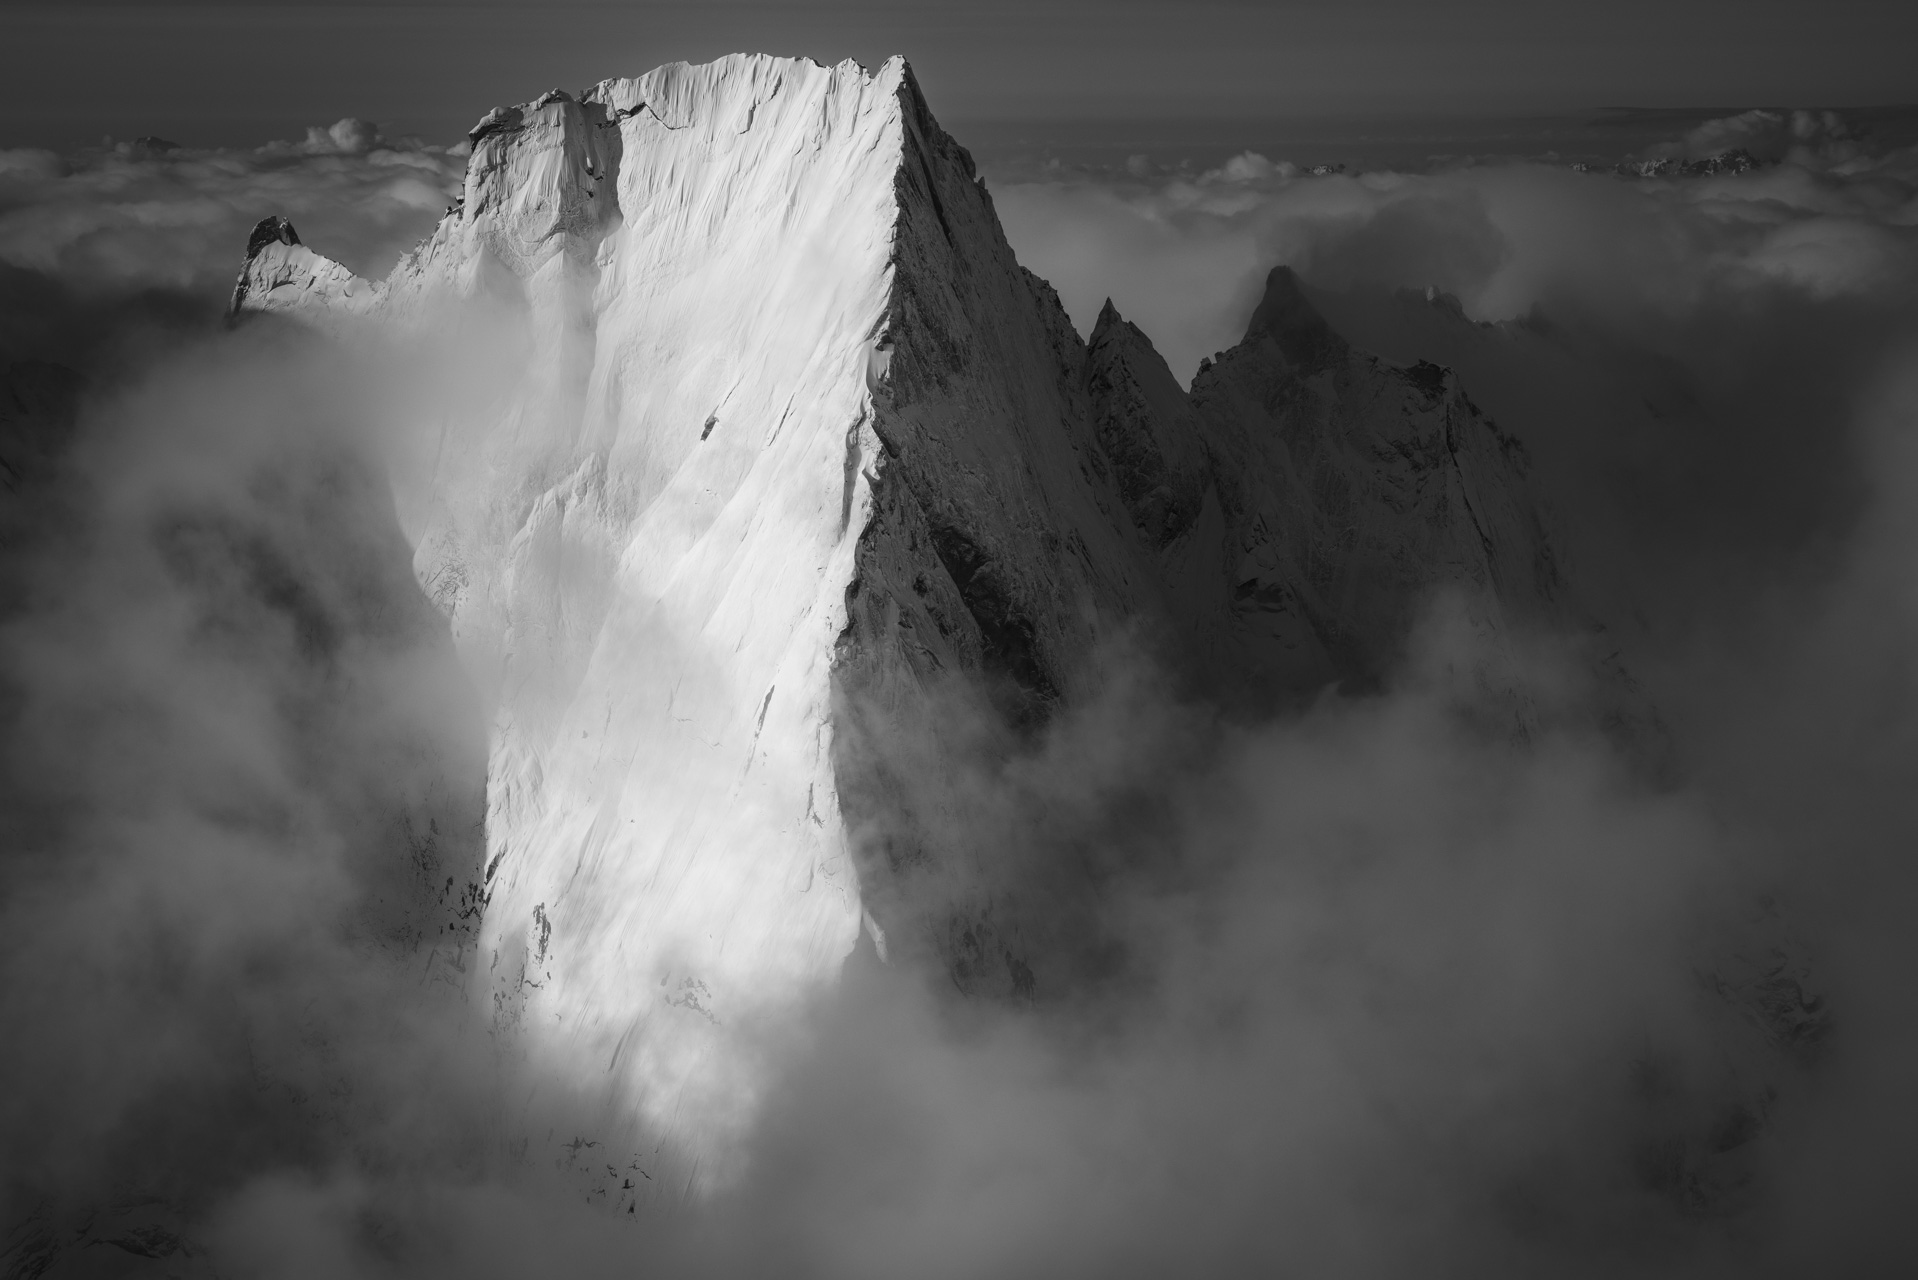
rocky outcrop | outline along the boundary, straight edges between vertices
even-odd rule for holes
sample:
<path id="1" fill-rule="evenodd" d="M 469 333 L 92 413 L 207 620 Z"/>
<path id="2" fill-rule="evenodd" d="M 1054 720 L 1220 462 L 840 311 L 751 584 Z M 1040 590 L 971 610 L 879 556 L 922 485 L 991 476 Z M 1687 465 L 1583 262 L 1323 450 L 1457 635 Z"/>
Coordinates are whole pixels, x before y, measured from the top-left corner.
<path id="1" fill-rule="evenodd" d="M 1484 628 L 1501 633 L 1510 621 L 1563 622 L 1561 569 L 1522 446 L 1495 426 L 1469 399 L 1450 370 L 1426 362 L 1401 367 L 1352 348 L 1307 299 L 1289 268 L 1275 268 L 1241 343 L 1202 364 L 1189 395 L 1179 390 L 1144 338 L 1108 305 L 1094 333 L 1088 392 L 1103 454 L 1129 498 L 1134 518 L 1154 538 L 1181 645 L 1208 656 L 1206 687 L 1238 704 L 1286 705 L 1335 683 L 1356 692 L 1375 687 L 1398 661 L 1416 613 L 1442 588 L 1463 592 Z"/>
<path id="2" fill-rule="evenodd" d="M 1241 343 L 1201 370 L 1192 394 L 1215 465 L 1228 547 L 1239 556 L 1231 571 L 1233 604 L 1248 665 L 1282 682 L 1296 682 L 1322 661 L 1329 676 L 1360 688 L 1374 686 L 1397 661 L 1415 610 L 1435 586 L 1465 587 L 1492 627 L 1501 629 L 1508 610 L 1533 620 L 1554 620 L 1563 583 L 1521 445 L 1480 414 L 1449 369 L 1424 362 L 1401 368 L 1351 348 L 1305 297 L 1289 268 L 1276 268 Z"/>
<path id="3" fill-rule="evenodd" d="M 1675 156 L 1659 156 L 1621 161 L 1614 166 L 1614 172 L 1623 176 L 1647 178 L 1716 176 L 1723 174 L 1744 174 L 1764 164 L 1745 148 L 1733 148 L 1714 154 L 1689 160 Z"/>
<path id="4" fill-rule="evenodd" d="M 1157 548 L 1164 548 L 1186 533 L 1199 517 L 1211 471 L 1190 399 L 1144 333 L 1121 316 L 1108 298 L 1088 340 L 1086 390 L 1093 409 L 1097 457 L 1107 462 L 1126 508 L 1138 532 Z"/>

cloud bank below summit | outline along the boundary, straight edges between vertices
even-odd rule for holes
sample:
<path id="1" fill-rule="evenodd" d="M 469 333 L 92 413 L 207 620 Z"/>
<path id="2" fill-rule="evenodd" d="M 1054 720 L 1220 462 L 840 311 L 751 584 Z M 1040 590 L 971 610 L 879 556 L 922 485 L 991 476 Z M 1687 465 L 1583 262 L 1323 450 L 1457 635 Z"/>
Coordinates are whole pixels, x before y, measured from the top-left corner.
<path id="1" fill-rule="evenodd" d="M 76 503 L 113 534 L 76 561 L 36 543 L 7 555 L 59 583 L 7 625 L 14 678 L 39 673 L 33 723 L 70 726 L 73 759 L 105 760 L 74 803 L 115 817 L 114 868 L 56 841 L 71 877 L 5 872 L 8 917 L 55 902 L 8 964 L 60 965 L 71 998 L 13 1005 L 41 1046 L 39 1067 L 7 1066 L 8 1089 L 46 1092 L 48 1064 L 88 1063 L 87 1088 L 59 1091 L 65 1131 L 8 1113 L 10 1154 L 42 1159 L 62 1143 L 153 1142 L 152 1114 L 219 1104 L 239 1006 L 269 1068 L 314 1056 L 357 1083 L 317 1142 L 196 1153 L 231 1173 L 196 1210 L 199 1234 L 262 1275 L 624 1273 L 641 1260 L 687 1275 L 1199 1274 L 1291 1269 L 1318 1274 L 1751 1274 L 1862 1270 L 1891 1259 L 1918 1121 L 1903 1092 L 1918 1055 L 1900 975 L 1910 971 L 1917 704 L 1918 321 L 1913 303 L 1918 158 L 1805 147 L 1775 167 L 1719 178 L 1640 182 L 1532 165 L 1308 178 L 1252 155 L 1212 173 L 994 186 L 1013 246 L 1087 328 L 1106 294 L 1153 338 L 1179 376 L 1239 337 L 1266 268 L 1293 263 L 1358 345 L 1458 363 L 1466 385 L 1540 456 L 1581 555 L 1647 617 L 1619 625 L 1673 730 L 1680 785 L 1647 783 L 1600 736 L 1571 729 L 1520 748 L 1482 734 L 1468 638 L 1437 611 L 1385 696 L 1325 702 L 1281 724 L 1228 727 L 1172 697 L 1137 657 L 1114 654 L 1110 695 L 1017 746 L 960 695 L 942 732 L 972 736 L 958 771 L 906 770 L 921 809 L 953 816 L 942 840 L 985 886 L 1047 892 L 1046 868 L 1097 865 L 1092 932 L 1124 943 L 1119 978 L 1015 1013 L 948 1002 L 938 975 L 853 967 L 844 992 L 770 1054 L 786 1066 L 745 1179 L 687 1221 L 611 1225 L 484 1148 L 493 1090 L 469 1027 L 394 1023 L 387 1000 L 414 989 L 315 925 L 302 903 L 336 908 L 365 885 L 346 797 L 415 783 L 407 769 L 369 783 L 414 732 L 455 732 L 456 712 L 401 703 L 356 725 L 312 715 L 316 687 L 375 701 L 427 656 L 347 646 L 329 686 L 292 633 L 214 599 L 232 649 L 120 643 L 211 608 L 149 559 L 147 515 L 179 492 L 286 547 L 326 541 L 259 497 L 261 472 L 323 475 L 301 439 L 357 450 L 385 395 L 437 395 L 437 378 L 210 333 L 252 220 L 284 212 L 311 243 L 372 274 L 433 223 L 462 164 L 443 152 L 374 147 L 364 130 L 336 129 L 259 153 L 0 157 L 5 355 L 75 359 L 113 398 L 88 410 Z M 1712 1133 L 1721 1061 L 1697 973 L 1745 936 L 1765 894 L 1813 949 L 1836 1029 L 1817 1060 L 1782 1076 L 1766 1135 L 1717 1171 L 1746 1216 L 1702 1221 L 1672 1210 L 1670 1133 Z M 360 753 L 375 766 L 248 774 L 251 821 L 166 798 L 291 738 L 330 761 Z M 128 700 L 172 689 L 150 733 L 86 737 Z M 1521 657 L 1543 691 L 1575 677 L 1551 636 Z M 193 690 L 222 689 L 223 725 L 203 734 Z M 78 1009 L 190 1012 L 118 1027 Z M 46 798 L 45 778 L 10 766 L 14 800 Z M 910 762 L 924 726 L 896 725 L 895 756 Z M 175 967 L 156 1005 L 146 966 L 158 954 Z M 315 548 L 301 574 L 330 583 L 341 571 Z M 79 1187 L 109 1180 L 85 1159 L 60 1168 Z M 248 869 L 244 894 L 220 889 L 225 857 Z M 1428 285 L 1458 297 L 1466 318 L 1424 300 Z M 134 326 L 134 351 L 99 336 Z"/>
<path id="2" fill-rule="evenodd" d="M 1289 262 L 1313 285 L 1332 291 L 1438 290 L 1456 296 L 1474 320 L 1517 320 L 1536 309 L 1561 322 L 1589 315 L 1627 326 L 1641 313 L 1667 318 L 1697 307 L 1713 293 L 1780 285 L 1817 299 L 1856 298 L 1893 303 L 1911 289 L 1918 241 L 1918 148 L 1877 153 L 1825 113 L 1753 112 L 1704 125 L 1647 155 L 1705 156 L 1742 146 L 1778 163 L 1746 173 L 1691 180 L 1630 181 L 1546 163 L 1501 163 L 1405 172 L 1311 175 L 1286 161 L 1248 152 L 1205 172 L 1165 171 L 1136 156 L 1133 173 L 1090 173 L 994 186 L 1000 212 L 1022 261 L 1054 284 L 1080 329 L 1087 331 L 1107 295 L 1154 339 L 1178 377 L 1188 380 L 1199 359 L 1237 341 L 1271 264 Z"/>

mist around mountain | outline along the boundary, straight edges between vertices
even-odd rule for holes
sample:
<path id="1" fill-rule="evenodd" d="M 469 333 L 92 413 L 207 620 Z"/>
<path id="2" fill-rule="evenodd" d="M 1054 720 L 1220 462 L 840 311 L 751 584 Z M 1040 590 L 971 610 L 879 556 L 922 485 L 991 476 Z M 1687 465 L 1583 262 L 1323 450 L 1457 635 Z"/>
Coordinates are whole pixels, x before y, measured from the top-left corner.
<path id="1" fill-rule="evenodd" d="M 690 131 L 727 77 L 705 69 L 598 96 L 605 118 L 653 103 L 658 151 L 600 151 L 592 95 L 550 96 L 492 117 L 467 158 L 337 128 L 263 155 L 9 155 L 0 176 L 5 293 L 6 1021 L 6 1262 L 18 1275 L 591 1272 L 870 1274 L 1869 1274 L 1897 1267 L 1910 1165 L 1911 532 L 1915 382 L 1909 156 L 1811 148 L 1748 172 L 1644 179 L 1528 164 L 1313 176 L 1258 155 L 1209 175 L 982 184 L 915 94 L 818 68 L 749 103 L 738 130 Z M 474 291 L 370 342 L 272 315 L 228 331 L 221 320 L 253 225 L 285 214 L 248 278 L 347 298 L 447 214 L 382 299 L 439 270 Z M 759 831 L 836 832 L 771 879 L 770 933 L 748 909 L 758 860 L 724 861 Z M 794 952 L 699 951 L 688 921 L 770 937 L 830 891 Z M 901 150 L 858 182 L 808 176 L 798 139 L 858 164 L 853 139 Z M 512 205 L 556 176 L 507 133 L 549 128 L 574 203 Z M 583 193 L 626 172 L 616 252 Z M 688 885 L 677 910 L 649 913 L 634 868 Z M 611 840 L 616 820 L 666 812 L 661 840 Z M 898 131 L 831 107 L 841 89 L 897 115 Z M 830 226 L 841 270 L 812 271 L 804 235 Z M 792 589 L 818 542 L 831 591 Z M 612 394 L 605 351 L 647 353 Z M 807 980 L 757 1009 L 769 973 Z"/>

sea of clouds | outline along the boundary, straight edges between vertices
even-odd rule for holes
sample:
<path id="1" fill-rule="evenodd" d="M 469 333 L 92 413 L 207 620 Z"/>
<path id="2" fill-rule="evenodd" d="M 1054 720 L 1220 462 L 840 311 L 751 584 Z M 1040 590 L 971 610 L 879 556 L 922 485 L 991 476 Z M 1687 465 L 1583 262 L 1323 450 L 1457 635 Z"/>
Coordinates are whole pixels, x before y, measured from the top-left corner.
<path id="1" fill-rule="evenodd" d="M 1547 163 L 1460 166 L 1416 173 L 1305 174 L 1291 163 L 1247 151 L 1212 170 L 1163 169 L 1139 155 L 1126 170 L 994 187 L 1000 214 L 1022 259 L 1055 285 L 1080 328 L 1089 328 L 1106 296 L 1154 337 L 1177 377 L 1189 379 L 1199 359 L 1238 341 L 1270 265 L 1289 262 L 1322 289 L 1435 289 L 1457 296 L 1474 320 L 1516 320 L 1538 308 L 1556 320 L 1594 314 L 1624 328 L 1646 315 L 1677 319 L 1721 294 L 1758 293 L 1780 284 L 1814 300 L 1901 299 L 1912 290 L 1912 229 L 1918 222 L 1918 154 L 1876 151 L 1828 113 L 1754 112 L 1705 124 L 1650 155 L 1691 161 L 1742 149 L 1763 167 L 1701 179 L 1630 182 Z"/>
<path id="2" fill-rule="evenodd" d="M 1764 113 L 1714 122 L 1668 148 L 1687 160 L 1742 146 L 1765 163 L 1745 173 L 1639 178 L 1530 163 L 1320 176 L 1250 153 L 1208 173 L 1129 169 L 993 185 L 1012 244 L 1086 329 L 1107 295 L 1153 338 L 1180 379 L 1239 337 L 1269 267 L 1288 262 L 1353 342 L 1397 360 L 1438 359 L 1533 456 L 1587 605 L 1662 718 L 1656 752 L 1579 717 L 1587 638 L 1528 634 L 1494 655 L 1441 599 L 1385 688 L 1260 724 L 1177 697 L 1143 654 L 1114 642 L 1104 697 L 1022 735 L 960 685 L 908 720 L 853 709 L 860 748 L 886 761 L 935 854 L 897 892 L 991 903 L 1036 975 L 1029 999 L 962 998 L 928 948 L 854 955 L 840 990 L 765 1037 L 775 1076 L 739 1177 L 704 1203 L 641 1219 L 607 1212 L 591 1147 L 553 1148 L 590 1108 L 524 1111 L 528 1070 L 459 996 L 464 902 L 416 892 L 470 869 L 485 713 L 415 585 L 385 480 L 396 404 L 457 395 L 511 350 L 349 352 L 278 326 L 221 323 L 247 230 L 270 213 L 361 274 L 379 274 L 429 229 L 457 190 L 464 159 L 350 121 L 253 152 L 196 152 L 142 141 L 71 156 L 0 152 L 0 417 L 7 479 L 0 603 L 0 972 L 0 1252 L 22 1276 L 146 1266 L 265 1276 L 594 1274 L 866 1276 L 1890 1275 L 1913 1260 L 1905 1206 L 1918 1183 L 1913 913 L 1918 896 L 1918 155 L 1880 150 L 1825 116 Z M 1486 665 L 1528 690 L 1535 729 L 1515 738 Z"/>

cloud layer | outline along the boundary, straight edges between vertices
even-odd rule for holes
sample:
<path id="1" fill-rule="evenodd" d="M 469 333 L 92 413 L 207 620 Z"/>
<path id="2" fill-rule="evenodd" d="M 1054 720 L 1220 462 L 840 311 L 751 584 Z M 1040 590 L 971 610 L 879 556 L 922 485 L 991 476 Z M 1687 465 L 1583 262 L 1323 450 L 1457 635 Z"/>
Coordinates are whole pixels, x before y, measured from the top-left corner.
<path id="1" fill-rule="evenodd" d="M 1901 300 L 1910 293 L 1918 209 L 1918 152 L 1874 153 L 1826 115 L 1755 112 L 1702 126 L 1669 150 L 1690 159 L 1745 145 L 1783 164 L 1702 180 L 1633 181 L 1542 164 L 1475 166 L 1424 173 L 1302 174 L 1296 165 L 1247 152 L 1213 171 L 1157 174 L 1144 157 L 1135 157 L 1134 172 L 995 186 L 1000 213 L 1025 262 L 1055 285 L 1079 326 L 1088 328 L 1106 296 L 1156 340 L 1177 375 L 1188 379 L 1200 358 L 1238 341 L 1266 270 L 1275 262 L 1290 262 L 1312 283 L 1329 290 L 1432 288 L 1458 297 L 1473 320 L 1515 320 L 1538 308 L 1561 323 L 1592 313 L 1618 325 L 1684 314 L 1717 293 L 1779 284 L 1811 297 Z"/>

